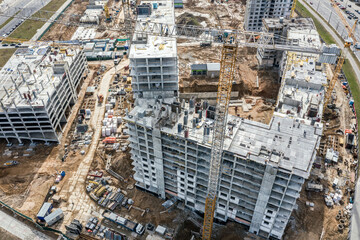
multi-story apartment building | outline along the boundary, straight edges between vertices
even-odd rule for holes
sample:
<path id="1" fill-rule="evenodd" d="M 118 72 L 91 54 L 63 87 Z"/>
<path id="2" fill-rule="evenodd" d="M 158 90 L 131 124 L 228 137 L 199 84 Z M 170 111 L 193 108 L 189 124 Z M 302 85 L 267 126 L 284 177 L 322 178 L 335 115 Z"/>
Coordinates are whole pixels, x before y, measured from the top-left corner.
<path id="1" fill-rule="evenodd" d="M 272 18 L 263 18 L 262 23 L 263 21 L 262 28 L 262 32 L 271 33 L 277 36 L 281 37 L 281 39 L 274 39 L 279 42 L 288 37 L 289 30 L 293 29 L 300 30 L 304 33 L 304 30 L 308 30 L 309 32 L 314 31 L 313 35 L 318 38 L 319 41 L 313 43 L 318 45 L 315 46 L 320 46 L 320 40 L 318 36 L 315 26 L 311 18 L 298 18 L 294 19 Z M 279 67 L 283 56 L 283 51 L 263 48 L 259 47 L 257 53 L 257 57 L 259 64 L 259 66 L 264 67 Z M 310 35 L 307 37 L 311 37 Z"/>
<path id="2" fill-rule="evenodd" d="M 250 231 L 264 237 L 281 239 L 304 182 L 309 176 L 322 133 L 322 107 L 326 77 L 323 71 L 324 66 L 319 61 L 319 55 L 294 53 L 292 61 L 287 61 L 285 53 L 280 63 L 283 81 L 281 86 L 276 110 L 269 124 L 265 124 L 230 115 L 228 117 L 220 175 L 215 214 L 215 218 L 222 221 L 232 220 L 248 226 Z M 154 56 L 154 47 L 150 41 L 144 49 L 135 43 L 131 50 L 136 50 L 140 53 L 131 53 L 132 69 L 135 79 L 133 85 L 135 92 L 135 107 L 123 118 L 127 123 L 132 158 L 135 172 L 134 177 L 137 186 L 158 195 L 160 198 L 175 197 L 183 201 L 187 207 L 200 212 L 204 212 L 207 192 L 214 116 L 214 108 L 206 101 L 196 101 L 192 99 L 188 102 L 174 98 L 173 92 L 167 93 L 151 86 L 148 63 L 153 60 L 145 56 Z M 298 30 L 289 35 L 293 38 L 301 38 L 309 32 Z M 144 91 L 140 91 L 140 67 L 145 77 Z M 311 40 L 313 44 L 317 44 L 317 38 Z"/>
<path id="3" fill-rule="evenodd" d="M 81 87 L 82 81 L 87 73 L 87 62 L 82 50 L 78 48 L 74 49 L 68 48 L 59 50 L 55 50 L 45 44 L 39 44 L 39 45 L 18 49 L 2 69 L 0 72 L 0 79 L 2 87 L 0 90 L 1 106 L 0 119 L 0 138 L 6 139 L 9 143 L 14 139 L 21 143 L 25 140 L 34 141 L 57 142 L 60 140 L 63 128 L 67 122 L 67 118 L 70 114 L 72 106 L 76 103 L 78 93 Z"/>
<path id="4" fill-rule="evenodd" d="M 134 34 L 132 44 L 130 50 L 130 62 L 132 81 L 132 87 L 135 97 L 151 98 L 164 97 L 173 97 L 178 95 L 178 69 L 177 56 L 176 39 L 163 37 L 138 34 Z M 174 4 L 172 1 L 164 0 L 156 3 L 144 1 L 138 7 L 138 11 L 137 21 L 147 21 L 174 24 L 175 22 L 174 9 Z"/>
<path id="5" fill-rule="evenodd" d="M 246 2 L 245 23 L 244 28 L 249 31 L 261 31 L 262 25 L 262 20 L 265 18 L 285 18 L 290 17 L 293 0 L 247 0 Z"/>

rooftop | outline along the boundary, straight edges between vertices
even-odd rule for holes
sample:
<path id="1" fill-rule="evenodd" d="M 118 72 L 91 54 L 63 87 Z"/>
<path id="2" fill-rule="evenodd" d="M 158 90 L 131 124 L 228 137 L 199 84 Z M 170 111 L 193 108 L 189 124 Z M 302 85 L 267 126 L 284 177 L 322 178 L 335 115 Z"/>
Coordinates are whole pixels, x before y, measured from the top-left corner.
<path id="1" fill-rule="evenodd" d="M 322 133 L 322 123 L 316 123 L 313 127 L 308 120 L 293 118 L 289 118 L 286 114 L 277 113 L 273 117 L 269 125 L 240 118 L 229 114 L 224 145 L 224 150 L 263 164 L 267 163 L 281 167 L 290 171 L 296 172 L 297 175 L 305 177 L 309 175 L 314 157 L 316 144 Z M 213 120 L 204 117 L 205 113 L 200 119 L 198 113 L 194 114 L 194 108 L 189 108 L 188 102 L 179 115 L 178 120 L 170 124 L 175 115 L 171 113 L 171 107 L 167 104 L 160 106 L 160 104 L 155 104 L 155 100 L 150 100 L 138 99 L 138 104 L 125 119 L 131 122 L 137 122 L 142 125 L 152 128 L 156 124 L 161 123 L 161 131 L 172 136 L 184 138 L 184 130 L 178 132 L 178 124 L 184 125 L 184 110 L 189 110 L 188 119 L 189 139 L 211 148 L 212 131 L 209 131 L 209 135 L 204 134 L 207 128 L 213 128 Z M 197 125 L 193 125 L 193 119 L 199 118 Z M 155 119 L 151 115 L 160 116 Z M 308 152 L 303 150 L 308 148 Z"/>
<path id="2" fill-rule="evenodd" d="M 322 45 L 319 35 L 315 27 L 313 28 L 307 29 L 309 28 L 302 29 L 304 28 L 292 28 L 288 29 L 287 35 L 287 39 L 290 40 L 294 41 L 292 42 L 298 41 L 300 45 L 300 43 L 305 44 L 309 47 L 311 47 L 320 48 Z"/>
<path id="3" fill-rule="evenodd" d="M 19 48 L 0 71 L 0 84 L 2 87 L 0 90 L 1 103 L 8 108 L 15 108 L 33 106 L 44 106 L 48 101 L 50 96 L 55 92 L 57 87 L 62 80 L 64 75 L 64 65 L 73 63 L 73 57 L 79 53 L 80 49 L 73 49 L 69 48 L 56 50 L 52 50 L 46 43 L 40 43 L 37 45 L 33 45 L 26 48 Z"/>
<path id="4" fill-rule="evenodd" d="M 323 71 L 323 65 L 317 62 L 318 57 L 296 55 L 298 56 L 287 72 L 285 72 L 282 86 L 280 89 L 278 101 L 278 112 L 297 117 L 309 120 L 319 121 L 321 119 L 323 111 L 324 90 L 324 86 L 327 85 L 327 77 Z"/>
<path id="5" fill-rule="evenodd" d="M 130 50 L 130 58 L 158 58 L 177 57 L 176 38 L 171 38 L 152 36 L 144 36 L 141 34 L 134 34 L 133 39 L 133 43 Z M 174 10 L 173 1 L 169 0 L 160 0 L 162 1 L 157 1 L 158 5 L 156 9 L 152 7 L 153 1 L 142 1 L 141 4 L 150 4 L 152 8 L 151 11 L 151 15 L 137 15 L 137 21 L 143 22 L 147 21 L 174 24 L 175 22 Z"/>
<path id="6" fill-rule="evenodd" d="M 275 28 L 280 29 L 284 27 L 294 27 L 298 29 L 300 28 L 305 29 L 313 29 L 316 27 L 315 26 L 311 18 L 294 18 L 290 19 L 272 18 L 263 18 L 263 26 L 264 26 L 269 29 L 270 28 Z"/>

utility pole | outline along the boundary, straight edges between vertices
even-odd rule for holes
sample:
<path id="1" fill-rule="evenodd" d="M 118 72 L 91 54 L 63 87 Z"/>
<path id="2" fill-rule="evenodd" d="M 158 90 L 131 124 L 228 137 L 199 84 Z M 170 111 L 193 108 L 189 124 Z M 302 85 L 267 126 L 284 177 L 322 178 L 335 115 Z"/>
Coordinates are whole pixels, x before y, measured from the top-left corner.
<path id="1" fill-rule="evenodd" d="M 319 7 L 321 0 L 319 0 L 318 5 L 316 11 L 318 12 Z"/>

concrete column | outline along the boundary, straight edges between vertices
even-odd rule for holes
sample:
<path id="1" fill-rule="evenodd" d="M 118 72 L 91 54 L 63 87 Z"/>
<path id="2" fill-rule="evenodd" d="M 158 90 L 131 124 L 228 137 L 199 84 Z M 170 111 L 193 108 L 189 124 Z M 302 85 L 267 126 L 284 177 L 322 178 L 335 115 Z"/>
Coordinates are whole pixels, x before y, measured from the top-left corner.
<path id="1" fill-rule="evenodd" d="M 269 163 L 266 167 L 264 175 L 257 200 L 249 231 L 253 233 L 259 233 L 259 231 L 263 218 L 265 211 L 271 192 L 276 175 L 277 171 L 278 170 L 272 167 Z"/>
<path id="2" fill-rule="evenodd" d="M 158 188 L 158 193 L 161 197 L 161 198 L 165 199 L 165 188 L 164 177 L 163 162 L 162 155 L 163 157 L 162 151 L 161 132 L 159 128 L 154 127 L 152 133 L 154 153 L 155 158 L 154 160 L 156 172 L 156 176 Z"/>

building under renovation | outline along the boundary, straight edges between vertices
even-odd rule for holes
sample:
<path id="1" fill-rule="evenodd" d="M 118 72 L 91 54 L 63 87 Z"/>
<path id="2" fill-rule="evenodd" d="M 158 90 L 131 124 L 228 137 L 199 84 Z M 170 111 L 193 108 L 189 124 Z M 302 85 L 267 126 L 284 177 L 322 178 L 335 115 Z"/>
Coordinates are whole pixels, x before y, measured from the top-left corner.
<path id="1" fill-rule="evenodd" d="M 246 2 L 245 23 L 244 28 L 249 31 L 261 31 L 262 25 L 262 20 L 265 18 L 285 18 L 290 16 L 293 0 L 270 0 L 272 1 L 266 0 L 247 0 Z"/>
<path id="2" fill-rule="evenodd" d="M 39 44 L 40 45 L 17 49 L 15 53 L 1 70 L 0 74 L 1 84 L 0 95 L 1 101 L 0 124 L 0 138 L 4 138 L 9 142 L 15 138 L 21 144 L 24 140 L 35 141 L 58 142 L 61 137 L 63 128 L 67 122 L 67 118 L 70 114 L 72 106 L 76 103 L 79 91 L 84 78 L 87 73 L 87 62 L 82 50 L 78 48 L 74 49 L 69 48 L 59 49 L 55 50 L 47 45 Z"/>
<path id="3" fill-rule="evenodd" d="M 283 60 L 283 79 L 276 110 L 269 124 L 265 124 L 230 115 L 228 116 L 215 213 L 215 218 L 222 221 L 232 220 L 248 226 L 250 231 L 263 237 L 270 237 L 281 239 L 304 182 L 309 176 L 322 133 L 322 108 L 324 92 L 323 85 L 327 83 L 323 64 L 319 63 L 319 55 L 291 53 L 292 58 Z M 128 131 L 135 174 L 136 185 L 163 198 L 175 197 L 183 201 L 187 207 L 200 212 L 204 212 L 207 193 L 212 138 L 215 113 L 215 107 L 210 105 L 207 101 L 191 99 L 187 102 L 177 99 L 173 93 L 178 89 L 178 82 L 173 81 L 170 94 L 162 88 L 163 81 L 157 86 L 152 85 L 152 75 L 163 80 L 163 58 L 158 54 L 154 54 L 154 49 L 168 42 L 160 38 L 155 38 L 146 43 L 132 44 L 131 65 L 135 95 L 135 106 L 124 118 L 128 125 Z M 170 53 L 166 53 L 172 62 L 176 63 L 176 43 L 167 49 Z M 177 79 L 176 64 L 172 72 L 173 79 Z M 166 11 L 168 5 L 172 5 L 171 1 L 164 1 Z M 150 70 L 153 66 L 157 68 L 153 74 Z M 155 12 L 161 11 L 161 4 Z M 158 41 L 158 45 L 153 44 Z"/>

